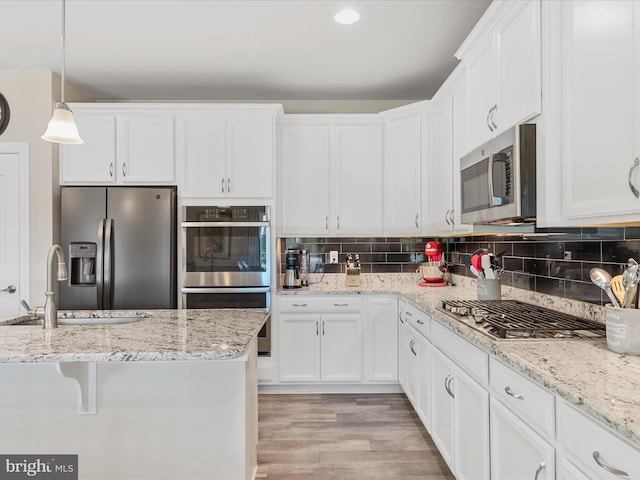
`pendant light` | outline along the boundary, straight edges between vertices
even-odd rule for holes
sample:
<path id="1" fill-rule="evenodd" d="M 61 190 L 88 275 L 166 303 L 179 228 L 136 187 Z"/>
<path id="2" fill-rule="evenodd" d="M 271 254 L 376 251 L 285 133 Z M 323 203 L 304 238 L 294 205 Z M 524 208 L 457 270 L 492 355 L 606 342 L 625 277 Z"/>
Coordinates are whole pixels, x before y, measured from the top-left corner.
<path id="1" fill-rule="evenodd" d="M 61 101 L 55 105 L 52 117 L 48 124 L 46 131 L 41 138 L 46 141 L 62 144 L 82 144 L 83 140 L 80 137 L 77 127 L 73 118 L 73 113 L 65 102 L 64 96 L 65 80 L 65 0 L 62 0 L 62 51 L 61 74 Z"/>

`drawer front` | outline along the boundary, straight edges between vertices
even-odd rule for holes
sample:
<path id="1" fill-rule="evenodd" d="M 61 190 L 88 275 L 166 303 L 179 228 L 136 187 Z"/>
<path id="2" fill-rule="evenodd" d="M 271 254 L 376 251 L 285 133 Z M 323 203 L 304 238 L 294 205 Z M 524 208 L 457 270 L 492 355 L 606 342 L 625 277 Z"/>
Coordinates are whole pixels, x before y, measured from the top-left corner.
<path id="1" fill-rule="evenodd" d="M 362 298 L 349 296 L 329 296 L 317 295 L 311 296 L 295 295 L 283 296 L 278 297 L 279 308 L 281 312 L 353 312 L 358 312 L 362 310 Z"/>
<path id="2" fill-rule="evenodd" d="M 590 477 L 604 480 L 625 478 L 636 479 L 640 478 L 640 451 L 632 446 L 602 425 L 582 413 L 561 399 L 558 403 L 558 442 L 563 450 L 579 463 L 578 468 L 586 470 Z M 594 459 L 594 452 L 599 459 Z"/>
<path id="3" fill-rule="evenodd" d="M 428 339 L 430 336 L 430 316 L 413 306 L 406 303 L 404 317 L 408 322 L 411 325 L 421 334 Z"/>
<path id="4" fill-rule="evenodd" d="M 430 333 L 432 343 L 445 353 L 467 373 L 482 385 L 488 386 L 488 354 L 465 340 L 436 321 L 432 321 Z"/>
<path id="5" fill-rule="evenodd" d="M 534 429 L 548 438 L 555 438 L 555 402 L 553 394 L 494 358 L 490 358 L 490 387 L 493 395 L 498 398 L 515 413 Z"/>

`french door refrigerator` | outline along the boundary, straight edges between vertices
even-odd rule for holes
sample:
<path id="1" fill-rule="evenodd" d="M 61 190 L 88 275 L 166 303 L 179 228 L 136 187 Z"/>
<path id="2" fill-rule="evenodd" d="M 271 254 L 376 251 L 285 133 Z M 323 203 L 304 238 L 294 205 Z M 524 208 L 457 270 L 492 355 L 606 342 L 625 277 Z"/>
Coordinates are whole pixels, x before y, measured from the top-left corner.
<path id="1" fill-rule="evenodd" d="M 69 272 L 69 280 L 60 283 L 59 309 L 151 309 L 176 308 L 177 297 L 176 280 L 176 187 L 61 187 L 61 245 L 64 250 Z"/>

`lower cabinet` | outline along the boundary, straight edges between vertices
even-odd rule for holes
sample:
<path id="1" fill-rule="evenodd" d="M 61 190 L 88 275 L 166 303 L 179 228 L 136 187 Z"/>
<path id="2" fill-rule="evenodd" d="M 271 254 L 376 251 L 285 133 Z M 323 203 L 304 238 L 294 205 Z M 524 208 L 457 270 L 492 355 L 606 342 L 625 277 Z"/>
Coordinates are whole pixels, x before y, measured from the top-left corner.
<path id="1" fill-rule="evenodd" d="M 399 332 L 398 323 L 398 301 L 396 297 L 376 296 L 366 298 L 365 307 L 364 333 L 365 337 L 365 380 L 372 383 L 383 382 L 397 382 L 399 372 L 398 363 L 398 336 Z"/>
<path id="2" fill-rule="evenodd" d="M 535 432 L 520 419 L 495 398 L 491 398 L 491 478 L 500 479 L 518 479 L 551 480 L 555 478 L 555 451 L 552 445 Z"/>

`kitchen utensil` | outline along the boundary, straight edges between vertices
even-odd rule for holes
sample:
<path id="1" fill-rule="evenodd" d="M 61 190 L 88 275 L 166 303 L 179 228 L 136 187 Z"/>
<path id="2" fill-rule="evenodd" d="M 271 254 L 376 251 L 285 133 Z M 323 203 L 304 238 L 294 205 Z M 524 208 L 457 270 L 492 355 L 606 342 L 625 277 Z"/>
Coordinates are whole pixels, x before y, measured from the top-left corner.
<path id="1" fill-rule="evenodd" d="M 636 263 L 630 261 L 634 259 L 629 259 L 629 267 L 625 271 L 622 277 L 622 282 L 625 289 L 624 297 L 622 303 L 622 308 L 629 308 L 632 304 L 635 293 L 637 290 L 637 285 L 640 279 L 640 266 Z"/>
<path id="2" fill-rule="evenodd" d="M 612 303 L 616 308 L 620 308 L 620 304 L 613 293 L 611 289 L 611 282 L 612 278 L 610 274 L 606 271 L 602 269 L 598 268 L 592 268 L 590 271 L 590 278 L 593 283 L 597 286 L 604 290 L 607 294 Z"/>
<path id="3" fill-rule="evenodd" d="M 613 292 L 623 308 L 624 304 L 623 300 L 625 296 L 625 287 L 623 284 L 623 275 L 617 275 L 612 278 L 611 283 L 611 287 Z"/>
<path id="4" fill-rule="evenodd" d="M 495 274 L 491 263 L 491 259 L 490 255 L 486 254 L 481 257 L 481 264 L 483 273 L 486 279 L 495 279 Z"/>
<path id="5" fill-rule="evenodd" d="M 479 271 L 473 266 L 473 265 L 469 267 L 471 272 L 477 277 L 477 278 L 482 279 L 483 277 Z"/>

